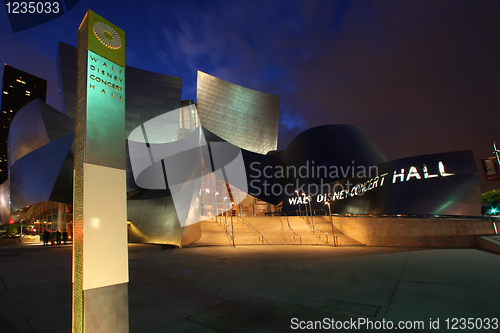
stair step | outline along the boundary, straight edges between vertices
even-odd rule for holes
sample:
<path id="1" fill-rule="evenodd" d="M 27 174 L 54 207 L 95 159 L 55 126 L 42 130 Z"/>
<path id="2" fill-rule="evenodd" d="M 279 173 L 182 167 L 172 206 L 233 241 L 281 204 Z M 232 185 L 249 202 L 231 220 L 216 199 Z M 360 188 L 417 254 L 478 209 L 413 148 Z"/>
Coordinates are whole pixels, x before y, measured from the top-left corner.
<path id="1" fill-rule="evenodd" d="M 322 231 L 313 232 L 312 227 L 305 217 L 292 216 L 294 217 L 288 217 L 288 222 L 286 217 L 245 217 L 244 220 L 252 225 L 256 230 L 243 223 L 240 218 L 234 218 L 233 223 L 235 239 L 235 245 L 258 245 L 262 244 L 297 245 L 332 245 L 332 225 L 330 220 L 322 216 L 315 216 L 313 219 L 314 225 Z M 201 222 L 201 235 L 200 239 L 190 244 L 192 246 L 207 246 L 211 245 L 226 246 L 231 244 L 231 240 L 227 233 L 226 228 L 219 218 L 217 221 L 213 218 Z M 365 245 L 352 239 L 341 232 L 338 228 L 334 227 L 334 231 L 338 241 L 339 246 Z M 295 239 L 293 234 L 288 227 L 289 223 L 295 234 Z M 265 242 L 259 235 L 259 233 L 264 236 Z M 230 225 L 229 218 L 226 223 Z"/>

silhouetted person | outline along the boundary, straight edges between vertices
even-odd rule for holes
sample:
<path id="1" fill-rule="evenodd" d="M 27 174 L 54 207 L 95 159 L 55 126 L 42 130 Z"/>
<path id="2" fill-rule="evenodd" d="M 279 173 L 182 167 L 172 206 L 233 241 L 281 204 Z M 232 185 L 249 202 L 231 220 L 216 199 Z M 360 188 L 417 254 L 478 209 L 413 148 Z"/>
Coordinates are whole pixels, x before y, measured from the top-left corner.
<path id="1" fill-rule="evenodd" d="M 56 239 L 57 245 L 61 245 L 61 232 L 58 230 L 56 230 Z"/>
<path id="2" fill-rule="evenodd" d="M 48 245 L 49 240 L 50 236 L 50 233 L 46 228 L 43 232 L 43 236 L 42 234 L 43 240 L 43 245 Z"/>
<path id="3" fill-rule="evenodd" d="M 68 240 L 68 235 L 67 231 L 64 231 L 62 234 L 64 244 L 66 244 Z"/>

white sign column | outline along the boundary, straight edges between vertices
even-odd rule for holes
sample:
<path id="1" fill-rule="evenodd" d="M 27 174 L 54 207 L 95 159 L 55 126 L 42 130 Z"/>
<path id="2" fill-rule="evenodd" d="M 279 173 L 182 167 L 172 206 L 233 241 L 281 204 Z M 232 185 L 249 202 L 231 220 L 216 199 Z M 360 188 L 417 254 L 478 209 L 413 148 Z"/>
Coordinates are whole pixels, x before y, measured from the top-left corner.
<path id="1" fill-rule="evenodd" d="M 125 135 L 125 35 L 123 31 L 98 15 L 89 10 L 81 24 L 78 33 L 78 68 L 75 148 L 73 259 L 73 332 L 129 332 L 128 307 L 128 252 L 127 241 Z"/>

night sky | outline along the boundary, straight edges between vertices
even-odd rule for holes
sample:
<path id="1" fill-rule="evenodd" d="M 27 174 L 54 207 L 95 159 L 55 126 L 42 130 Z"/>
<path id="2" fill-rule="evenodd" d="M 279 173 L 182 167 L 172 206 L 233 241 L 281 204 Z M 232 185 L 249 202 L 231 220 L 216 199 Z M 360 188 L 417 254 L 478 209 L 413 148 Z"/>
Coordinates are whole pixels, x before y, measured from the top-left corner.
<path id="1" fill-rule="evenodd" d="M 469 149 L 473 150 L 478 165 L 482 191 L 500 188 L 500 181 L 486 182 L 480 163 L 481 158 L 492 156 L 493 142 L 500 134 L 500 1 L 270 1 L 104 1 L 80 0 L 79 4 L 65 15 L 43 25 L 13 34 L 4 8 L 0 10 L 0 61 L 48 80 L 48 104 L 60 110 L 55 61 L 58 41 L 77 46 L 77 30 L 88 8 L 126 31 L 127 65 L 183 78 L 183 99 L 196 99 L 196 71 L 200 70 L 232 83 L 281 96 L 279 149 L 284 149 L 293 138 L 305 129 L 324 124 L 353 124 L 364 130 L 385 153 L 390 160 L 411 156 Z"/>

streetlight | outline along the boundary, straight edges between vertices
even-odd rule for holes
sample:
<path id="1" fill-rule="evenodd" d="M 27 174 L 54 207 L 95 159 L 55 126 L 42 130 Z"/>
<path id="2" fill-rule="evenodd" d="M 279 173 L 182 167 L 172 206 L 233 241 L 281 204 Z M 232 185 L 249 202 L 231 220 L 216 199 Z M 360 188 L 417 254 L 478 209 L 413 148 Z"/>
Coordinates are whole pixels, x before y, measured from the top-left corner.
<path id="1" fill-rule="evenodd" d="M 333 220 L 331 212 L 330 202 L 328 201 L 324 203 L 326 204 L 324 205 L 328 205 L 330 218 L 331 219 L 332 229 L 332 235 L 334 244 L 335 246 L 335 238 L 334 227 Z"/>
<path id="2" fill-rule="evenodd" d="M 300 199 L 298 190 L 295 190 L 296 195 L 297 194 L 299 209 L 299 216 L 301 216 L 300 200 Z"/>
<path id="3" fill-rule="evenodd" d="M 310 203 L 310 197 L 303 193 L 302 196 L 303 196 L 305 208 L 306 216 L 307 218 L 307 205 L 309 202 L 309 210 L 311 217 L 311 224 L 313 229 L 313 233 L 315 233 L 315 225 L 313 221 L 312 210 Z"/>
<path id="4" fill-rule="evenodd" d="M 307 219 L 308 215 L 307 210 L 307 205 L 305 199 L 306 201 L 306 197 L 305 193 L 302 193 L 303 200 L 305 205 L 305 214 Z"/>

